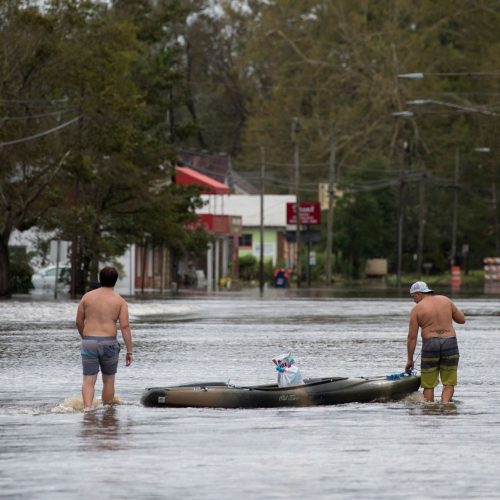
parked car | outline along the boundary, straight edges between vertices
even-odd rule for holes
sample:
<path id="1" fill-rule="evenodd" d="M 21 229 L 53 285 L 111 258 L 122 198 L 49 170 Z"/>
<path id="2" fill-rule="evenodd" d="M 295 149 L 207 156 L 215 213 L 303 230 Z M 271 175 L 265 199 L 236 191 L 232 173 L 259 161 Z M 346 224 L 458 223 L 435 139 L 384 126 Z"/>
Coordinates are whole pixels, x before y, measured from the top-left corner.
<path id="1" fill-rule="evenodd" d="M 32 279 L 32 285 L 33 283 L 35 293 L 53 293 L 55 288 L 57 270 L 58 270 L 57 287 L 57 291 L 69 291 L 70 277 L 70 267 L 66 265 L 60 265 L 58 269 L 55 265 L 51 265 L 40 270 L 33 274 Z"/>

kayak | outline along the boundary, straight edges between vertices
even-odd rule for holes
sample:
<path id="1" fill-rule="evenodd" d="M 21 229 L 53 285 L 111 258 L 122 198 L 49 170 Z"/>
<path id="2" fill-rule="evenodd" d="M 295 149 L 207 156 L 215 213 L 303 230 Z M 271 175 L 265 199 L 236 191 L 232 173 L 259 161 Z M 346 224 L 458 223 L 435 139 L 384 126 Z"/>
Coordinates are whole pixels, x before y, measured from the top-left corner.
<path id="1" fill-rule="evenodd" d="M 280 387 L 276 384 L 249 386 L 238 386 L 223 382 L 201 382 L 175 386 L 145 388 L 140 402 L 147 407 L 198 407 L 221 408 L 255 408 L 308 406 L 341 404 L 355 402 L 387 401 L 400 399 L 418 390 L 420 385 L 420 376 L 412 374 L 395 374 L 386 376 L 370 377 L 337 377 L 305 379 L 304 384 L 285 387 Z"/>

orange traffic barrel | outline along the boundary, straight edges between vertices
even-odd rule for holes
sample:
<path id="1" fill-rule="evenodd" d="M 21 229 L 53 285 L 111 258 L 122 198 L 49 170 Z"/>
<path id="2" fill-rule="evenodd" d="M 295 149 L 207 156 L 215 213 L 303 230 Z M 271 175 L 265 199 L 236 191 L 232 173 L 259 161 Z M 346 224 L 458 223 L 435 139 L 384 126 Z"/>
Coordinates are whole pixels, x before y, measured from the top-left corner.
<path id="1" fill-rule="evenodd" d="M 460 266 L 452 266 L 451 269 L 451 284 L 454 285 L 460 285 L 461 283 L 461 270 Z"/>

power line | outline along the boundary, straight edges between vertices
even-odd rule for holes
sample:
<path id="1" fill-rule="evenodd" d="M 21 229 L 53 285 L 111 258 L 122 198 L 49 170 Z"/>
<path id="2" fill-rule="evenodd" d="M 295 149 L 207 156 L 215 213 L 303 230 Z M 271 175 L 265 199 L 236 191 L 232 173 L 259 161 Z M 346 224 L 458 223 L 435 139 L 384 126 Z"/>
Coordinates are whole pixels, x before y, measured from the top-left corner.
<path id="1" fill-rule="evenodd" d="M 260 83 L 254 85 L 257 90 L 290 90 L 324 92 L 332 92 L 332 85 L 311 85 L 307 86 L 293 85 L 283 85 L 279 83 L 274 83 L 264 84 Z M 434 96 L 435 95 L 500 95 L 499 91 L 486 92 L 488 91 L 458 91 L 454 92 L 446 91 L 433 91 Z M 191 80 L 190 83 L 200 87 L 214 87 L 214 91 L 220 89 L 221 81 L 219 80 L 213 82 L 209 80 Z M 236 83 L 223 82 L 222 86 L 226 88 L 240 90 L 245 84 L 240 85 Z M 394 91 L 385 91 L 381 90 L 378 95 L 392 95 Z M 494 76 L 498 76 L 500 76 L 500 73 L 495 73 Z M 487 76 L 493 76 L 492 74 Z"/>
<path id="2" fill-rule="evenodd" d="M 323 162 L 319 163 L 301 163 L 300 166 L 303 167 L 323 166 L 329 165 L 328 164 L 328 162 Z M 280 167 L 281 166 L 288 166 L 293 167 L 293 164 L 291 163 L 268 162 L 267 162 L 267 165 Z"/>
<path id="3" fill-rule="evenodd" d="M 36 100 L 10 99 L 1 99 L 0 97 L 0 101 L 1 103 L 12 104 L 33 104 L 52 105 L 56 103 L 66 103 L 68 102 L 68 98 L 48 100 L 42 100 L 40 99 Z"/>
<path id="4" fill-rule="evenodd" d="M 66 113 L 72 111 L 74 111 L 74 108 L 69 108 L 62 110 L 54 111 L 46 113 L 32 115 L 14 116 L 8 116 L 0 117 L 0 122 L 10 121 L 17 120 L 26 120 L 35 118 L 39 118 L 51 116 L 55 116 Z"/>
<path id="5" fill-rule="evenodd" d="M 14 140 L 0 143 L 0 147 L 10 145 L 26 142 L 48 135 L 68 126 L 77 121 L 82 117 L 78 116 L 58 126 L 48 130 L 38 133 L 34 135 Z"/>

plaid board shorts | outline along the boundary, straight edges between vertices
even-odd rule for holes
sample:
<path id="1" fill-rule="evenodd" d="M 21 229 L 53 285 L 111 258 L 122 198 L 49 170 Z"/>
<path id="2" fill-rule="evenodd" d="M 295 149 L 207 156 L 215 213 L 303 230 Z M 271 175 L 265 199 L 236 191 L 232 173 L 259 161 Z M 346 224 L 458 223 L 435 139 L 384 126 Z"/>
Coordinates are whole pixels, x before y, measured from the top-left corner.
<path id="1" fill-rule="evenodd" d="M 433 388 L 437 386 L 440 378 L 443 385 L 448 385 L 453 386 L 457 385 L 457 372 L 459 360 L 459 351 L 456 337 L 434 337 L 423 339 L 421 358 L 421 386 L 424 388 Z"/>
<path id="2" fill-rule="evenodd" d="M 117 340 L 116 336 L 86 336 L 82 338 L 80 354 L 82 358 L 83 375 L 97 375 L 100 368 L 103 375 L 112 375 L 116 374 L 119 357 L 120 345 Z"/>

